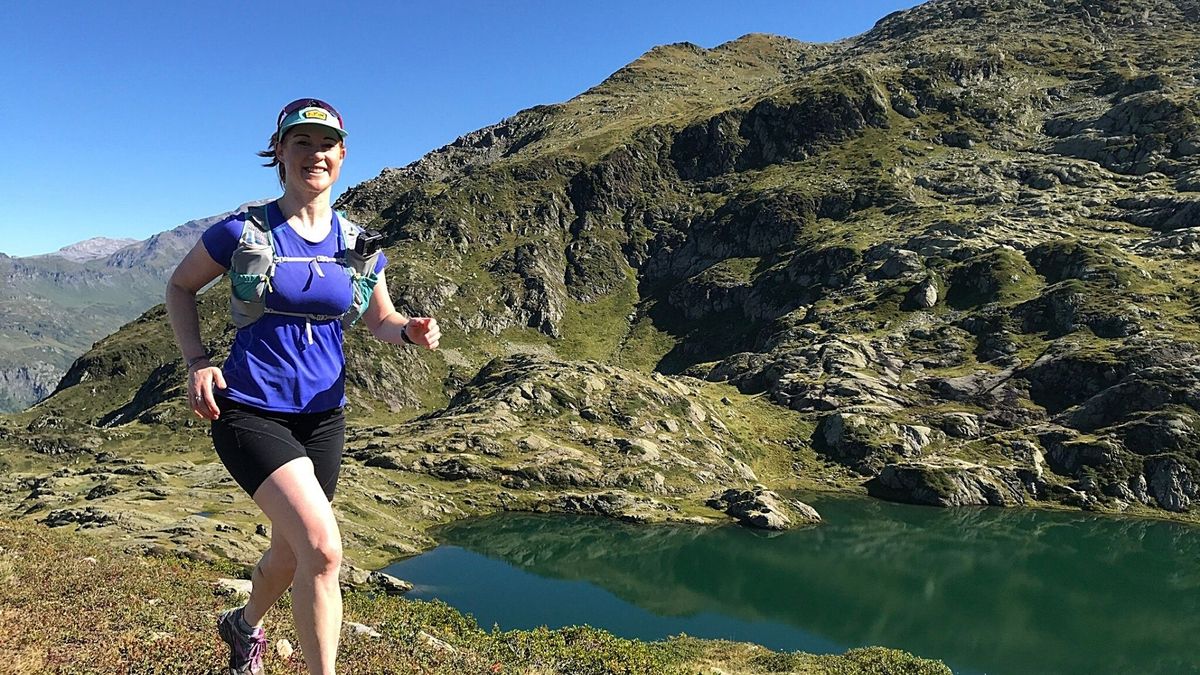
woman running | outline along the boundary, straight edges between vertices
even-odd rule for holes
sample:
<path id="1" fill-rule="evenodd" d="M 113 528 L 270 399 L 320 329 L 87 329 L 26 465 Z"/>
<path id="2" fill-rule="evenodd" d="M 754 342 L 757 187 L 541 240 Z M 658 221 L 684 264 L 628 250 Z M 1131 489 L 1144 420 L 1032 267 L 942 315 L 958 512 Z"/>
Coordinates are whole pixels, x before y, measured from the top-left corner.
<path id="1" fill-rule="evenodd" d="M 214 449 L 232 476 L 271 521 L 271 543 L 252 573 L 252 590 L 247 605 L 223 613 L 218 620 L 219 634 L 231 647 L 230 674 L 261 674 L 267 644 L 262 624 L 266 613 L 290 586 L 295 625 L 309 674 L 333 675 L 342 619 L 342 605 L 338 577 L 342 555 L 341 536 L 331 505 L 340 469 L 345 427 L 343 331 L 360 316 L 375 337 L 385 342 L 437 348 L 441 334 L 435 318 L 402 316 L 393 306 L 384 278 L 385 255 L 372 249 L 377 236 L 341 219 L 331 208 L 331 192 L 346 154 L 344 120 L 332 105 L 316 99 L 299 99 L 282 108 L 267 150 L 260 152 L 277 171 L 284 194 L 274 202 L 233 215 L 210 227 L 178 266 L 167 285 L 166 304 L 172 328 L 187 364 L 189 405 L 197 416 L 211 421 Z M 200 338 L 196 301 L 198 291 L 227 271 L 231 277 L 233 318 L 239 330 L 223 367 L 213 366 Z"/>

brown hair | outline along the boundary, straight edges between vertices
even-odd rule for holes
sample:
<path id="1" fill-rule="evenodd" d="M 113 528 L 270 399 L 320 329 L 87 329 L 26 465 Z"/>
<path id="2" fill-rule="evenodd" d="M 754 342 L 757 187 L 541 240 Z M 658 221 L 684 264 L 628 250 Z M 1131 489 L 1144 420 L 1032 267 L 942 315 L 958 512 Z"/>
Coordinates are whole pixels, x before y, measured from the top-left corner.
<path id="1" fill-rule="evenodd" d="M 270 138 L 268 148 L 257 153 L 259 157 L 271 159 L 268 163 L 262 165 L 266 167 L 276 167 L 279 181 L 281 188 L 285 183 L 285 168 L 277 156 L 277 150 L 279 143 L 278 132 L 274 132 Z"/>

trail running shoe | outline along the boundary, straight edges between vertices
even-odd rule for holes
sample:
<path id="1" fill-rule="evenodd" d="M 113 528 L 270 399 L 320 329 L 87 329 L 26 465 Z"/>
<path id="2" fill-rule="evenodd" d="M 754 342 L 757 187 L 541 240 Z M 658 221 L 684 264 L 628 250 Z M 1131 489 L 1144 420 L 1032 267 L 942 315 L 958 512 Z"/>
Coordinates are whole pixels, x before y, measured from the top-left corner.
<path id="1" fill-rule="evenodd" d="M 222 613 L 218 620 L 218 630 L 221 637 L 231 648 L 229 664 L 229 675 L 260 675 L 263 671 L 263 660 L 267 645 L 264 628 L 256 627 L 251 634 L 247 635 L 238 628 L 243 608 L 239 607 Z"/>

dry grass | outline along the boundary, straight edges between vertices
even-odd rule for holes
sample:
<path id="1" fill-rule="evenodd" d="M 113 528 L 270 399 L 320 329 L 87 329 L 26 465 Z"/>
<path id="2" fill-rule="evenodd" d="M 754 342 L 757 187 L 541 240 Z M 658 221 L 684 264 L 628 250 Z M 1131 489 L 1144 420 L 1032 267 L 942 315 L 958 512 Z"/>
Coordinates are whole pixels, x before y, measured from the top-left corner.
<path id="1" fill-rule="evenodd" d="M 215 591 L 219 569 L 177 559 L 143 557 L 119 552 L 92 538 L 22 522 L 0 522 L 0 671 L 20 675 L 39 673 L 122 674 L 219 674 L 228 652 L 214 630 L 216 615 L 230 603 Z M 853 650 L 842 657 L 776 653 L 751 645 L 680 637 L 652 643 L 621 639 L 601 630 L 585 627 L 488 633 L 446 604 L 352 594 L 345 595 L 345 619 L 375 628 L 379 638 L 344 632 L 339 657 L 340 672 L 358 675 L 457 673 L 544 675 L 627 673 L 735 673 L 890 674 L 939 675 L 950 673 L 943 665 L 887 649 Z M 268 617 L 270 639 L 298 643 L 285 605 Z M 299 651 L 287 659 L 269 651 L 266 673 L 305 673 Z"/>

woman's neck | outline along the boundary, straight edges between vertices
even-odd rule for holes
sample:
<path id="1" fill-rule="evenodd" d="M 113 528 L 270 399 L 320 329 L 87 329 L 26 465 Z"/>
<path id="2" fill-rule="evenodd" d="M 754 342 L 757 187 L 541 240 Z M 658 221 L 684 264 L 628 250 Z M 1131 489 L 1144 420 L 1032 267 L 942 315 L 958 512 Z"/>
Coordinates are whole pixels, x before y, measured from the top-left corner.
<path id="1" fill-rule="evenodd" d="M 331 217 L 330 195 L 328 190 L 312 196 L 297 194 L 287 190 L 278 201 L 278 205 L 285 219 L 305 228 L 321 227 L 329 224 Z"/>

